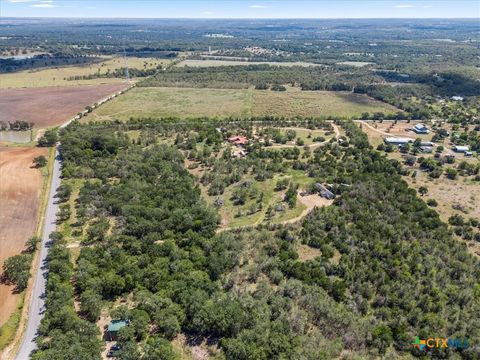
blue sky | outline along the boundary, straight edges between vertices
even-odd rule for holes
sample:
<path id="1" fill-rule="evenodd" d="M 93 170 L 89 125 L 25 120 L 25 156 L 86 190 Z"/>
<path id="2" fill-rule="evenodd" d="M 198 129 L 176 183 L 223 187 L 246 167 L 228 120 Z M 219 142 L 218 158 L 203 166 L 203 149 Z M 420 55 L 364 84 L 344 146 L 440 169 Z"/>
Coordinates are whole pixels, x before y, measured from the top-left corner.
<path id="1" fill-rule="evenodd" d="M 466 1 L 444 0 L 436 1 L 424 1 L 412 0 L 408 1 L 380 0 L 373 1 L 313 0 L 300 1 L 288 0 L 267 0 L 261 1 L 239 0 L 212 0 L 208 1 L 196 0 L 82 0 L 0 0 L 0 17 L 109 17 L 132 18 L 480 18 L 480 1 L 476 0 Z"/>

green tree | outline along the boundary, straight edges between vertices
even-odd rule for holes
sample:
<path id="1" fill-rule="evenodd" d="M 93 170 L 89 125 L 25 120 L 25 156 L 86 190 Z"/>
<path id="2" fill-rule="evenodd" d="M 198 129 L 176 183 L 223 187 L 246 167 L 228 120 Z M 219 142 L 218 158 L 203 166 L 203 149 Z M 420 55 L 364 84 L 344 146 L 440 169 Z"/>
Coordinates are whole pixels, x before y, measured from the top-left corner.
<path id="1" fill-rule="evenodd" d="M 30 253 L 33 253 L 37 248 L 38 243 L 42 242 L 41 241 L 41 239 L 37 236 L 32 236 L 32 237 L 28 239 L 25 245 L 26 249 L 25 250 Z"/>
<path id="2" fill-rule="evenodd" d="M 45 131 L 44 135 L 39 139 L 38 144 L 39 146 L 44 147 L 48 147 L 53 146 L 57 143 L 59 139 L 58 136 L 57 129 L 50 129 Z"/>
<path id="3" fill-rule="evenodd" d="M 297 198 L 297 194 L 298 184 L 290 184 L 285 194 L 284 201 L 287 202 L 290 207 L 290 208 L 294 208 L 296 204 Z"/>
<path id="4" fill-rule="evenodd" d="M 11 257 L 7 259 L 3 265 L 3 272 L 2 277 L 4 282 L 16 285 L 16 291 L 21 292 L 26 288 L 28 284 L 28 280 L 30 276 L 30 268 L 32 256 L 31 254 L 20 254 Z"/>
<path id="5" fill-rule="evenodd" d="M 418 190 L 419 194 L 422 196 L 426 195 L 428 192 L 428 188 L 425 186 L 420 186 Z"/>
<path id="6" fill-rule="evenodd" d="M 458 174 L 456 170 L 452 168 L 447 168 L 445 174 L 448 179 L 453 180 L 457 178 L 457 174 Z"/>
<path id="7" fill-rule="evenodd" d="M 95 322 L 100 315 L 102 304 L 102 299 L 100 295 L 96 293 L 91 289 L 88 289 L 80 295 L 80 308 L 83 315 L 91 322 Z"/>
<path id="8" fill-rule="evenodd" d="M 33 159 L 33 164 L 34 162 L 35 167 L 40 168 L 46 166 L 47 162 L 47 158 L 45 156 L 41 155 L 39 156 L 38 156 Z"/>

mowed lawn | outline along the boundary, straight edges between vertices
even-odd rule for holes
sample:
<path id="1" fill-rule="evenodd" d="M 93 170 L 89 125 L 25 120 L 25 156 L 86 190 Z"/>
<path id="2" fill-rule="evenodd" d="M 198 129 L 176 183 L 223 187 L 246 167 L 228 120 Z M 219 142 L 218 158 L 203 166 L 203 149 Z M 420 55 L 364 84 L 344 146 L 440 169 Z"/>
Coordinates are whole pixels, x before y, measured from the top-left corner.
<path id="1" fill-rule="evenodd" d="M 242 117 L 272 115 L 289 117 L 298 116 L 312 117 L 321 116 L 358 117 L 364 112 L 372 112 L 381 111 L 387 113 L 398 111 L 396 108 L 362 95 L 340 92 L 312 91 L 302 91 L 290 88 L 285 92 L 278 92 L 249 89 L 210 89 L 159 87 L 143 88 L 139 87 L 132 90 L 95 110 L 87 119 L 94 120 L 126 120 L 132 117 L 183 117 L 187 118 L 204 117 Z"/>

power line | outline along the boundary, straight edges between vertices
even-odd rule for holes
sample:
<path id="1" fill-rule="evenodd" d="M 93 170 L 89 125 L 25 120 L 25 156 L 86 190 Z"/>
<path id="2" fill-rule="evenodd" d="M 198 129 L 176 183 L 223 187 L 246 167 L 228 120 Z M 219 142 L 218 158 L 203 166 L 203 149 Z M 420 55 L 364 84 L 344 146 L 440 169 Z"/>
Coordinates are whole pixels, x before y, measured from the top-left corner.
<path id="1" fill-rule="evenodd" d="M 123 42 L 124 64 L 125 64 L 125 72 L 126 82 L 129 83 L 130 81 L 129 71 L 128 66 L 126 52 L 125 43 L 125 39 Z"/>

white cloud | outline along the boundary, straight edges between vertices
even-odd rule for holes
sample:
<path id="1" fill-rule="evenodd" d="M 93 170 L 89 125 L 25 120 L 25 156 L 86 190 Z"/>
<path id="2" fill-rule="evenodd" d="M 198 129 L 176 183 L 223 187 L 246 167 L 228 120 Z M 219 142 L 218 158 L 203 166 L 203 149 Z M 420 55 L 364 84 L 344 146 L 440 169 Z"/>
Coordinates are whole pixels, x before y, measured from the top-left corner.
<path id="1" fill-rule="evenodd" d="M 199 14 L 204 15 L 212 15 L 215 13 L 211 11 L 203 11 Z"/>
<path id="2" fill-rule="evenodd" d="M 31 2 L 35 2 L 38 0 L 7 0 L 7 2 L 12 3 L 24 3 Z"/>
<path id="3" fill-rule="evenodd" d="M 54 2 L 53 0 L 6 0 L 7 2 L 12 3 L 35 3 L 50 4 Z"/>
<path id="4" fill-rule="evenodd" d="M 395 8 L 414 8 L 415 6 L 411 4 L 398 4 L 400 5 L 396 5 Z"/>
<path id="5" fill-rule="evenodd" d="M 267 8 L 269 7 L 265 5 L 261 5 L 257 4 L 255 5 L 251 5 L 248 7 L 252 8 L 256 8 L 260 9 Z"/>
<path id="6" fill-rule="evenodd" d="M 31 7 L 40 8 L 49 8 L 56 7 L 52 4 L 48 3 L 38 3 L 40 4 L 35 4 L 31 5 Z"/>

